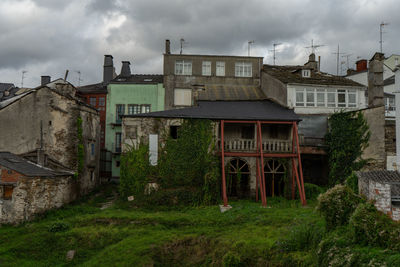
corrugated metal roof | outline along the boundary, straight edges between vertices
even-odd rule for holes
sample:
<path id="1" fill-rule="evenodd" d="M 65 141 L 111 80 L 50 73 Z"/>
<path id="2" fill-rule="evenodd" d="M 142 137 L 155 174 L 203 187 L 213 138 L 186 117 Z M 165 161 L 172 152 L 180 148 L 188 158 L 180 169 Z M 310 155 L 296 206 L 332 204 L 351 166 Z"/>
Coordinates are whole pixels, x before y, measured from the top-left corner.
<path id="1" fill-rule="evenodd" d="M 69 176 L 73 173 L 61 171 L 57 171 L 47 168 L 40 166 L 14 154 L 9 152 L 0 152 L 0 165 L 13 170 L 29 177 L 41 177 L 64 176 Z"/>
<path id="2" fill-rule="evenodd" d="M 362 179 L 370 180 L 386 184 L 392 184 L 391 189 L 391 195 L 400 197 L 400 173 L 396 171 L 380 170 L 375 171 L 361 172 L 356 172 L 357 176 Z"/>
<path id="3" fill-rule="evenodd" d="M 210 101 L 225 100 L 229 101 L 234 100 L 263 100 L 267 98 L 258 86 L 239 85 L 235 86 L 229 85 L 230 86 L 222 85 L 205 85 L 205 90 L 199 92 L 199 100 L 208 100 Z"/>
<path id="4" fill-rule="evenodd" d="M 198 106 L 193 106 L 193 107 L 169 110 L 164 111 L 129 115 L 123 117 L 141 117 L 176 118 L 183 118 L 204 119 L 219 120 L 223 119 L 228 120 L 252 120 L 275 121 L 299 121 L 301 120 L 297 114 L 291 109 L 286 108 L 269 100 L 265 100 L 261 101 L 198 101 Z"/>

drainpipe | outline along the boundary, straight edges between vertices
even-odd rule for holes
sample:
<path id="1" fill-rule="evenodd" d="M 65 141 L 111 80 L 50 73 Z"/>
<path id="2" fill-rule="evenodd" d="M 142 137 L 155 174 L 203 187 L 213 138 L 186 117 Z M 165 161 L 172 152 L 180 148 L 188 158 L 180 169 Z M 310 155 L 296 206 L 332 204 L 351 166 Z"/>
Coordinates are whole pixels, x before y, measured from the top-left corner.
<path id="1" fill-rule="evenodd" d="M 400 71 L 398 67 L 397 67 L 395 71 L 395 85 L 396 91 L 394 92 L 395 96 L 395 105 L 396 111 L 395 109 L 395 114 L 396 140 L 396 159 L 395 168 L 399 173 L 400 171 Z"/>

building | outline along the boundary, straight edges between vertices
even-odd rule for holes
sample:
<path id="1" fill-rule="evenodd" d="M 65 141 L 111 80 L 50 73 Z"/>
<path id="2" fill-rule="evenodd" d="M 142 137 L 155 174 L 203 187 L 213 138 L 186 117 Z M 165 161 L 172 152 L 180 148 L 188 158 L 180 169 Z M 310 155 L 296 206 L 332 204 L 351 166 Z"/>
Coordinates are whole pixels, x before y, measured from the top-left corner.
<path id="1" fill-rule="evenodd" d="M 82 102 L 75 96 L 76 88 L 68 82 L 62 79 L 58 79 L 52 82 L 47 83 L 5 101 L 0 102 L 0 119 L 2 126 L 0 133 L 0 151 L 6 151 L 24 157 L 35 163 L 52 169 L 73 172 L 75 177 L 75 187 L 76 195 L 86 194 L 99 184 L 100 129 L 99 114 L 96 109 Z"/>
<path id="2" fill-rule="evenodd" d="M 122 121 L 121 116 L 125 114 L 137 114 L 164 110 L 164 98 L 163 75 L 147 75 L 131 74 L 130 65 L 129 61 L 123 61 L 121 72 L 116 78 L 110 81 L 108 85 L 106 121 L 106 140 L 105 145 L 106 149 L 112 153 L 112 163 L 111 168 L 113 180 L 118 180 L 120 171 L 120 157 L 122 145 L 122 129 L 121 125 Z"/>
<path id="3" fill-rule="evenodd" d="M 69 171 L 58 171 L 41 166 L 9 152 L 0 152 L 0 224 L 7 223 L 19 223 L 33 218 L 35 214 L 42 213 L 47 210 L 60 207 L 64 204 L 74 200 L 77 196 L 73 189 L 74 183 L 73 172 Z"/>
<path id="4" fill-rule="evenodd" d="M 171 54 L 170 45 L 170 41 L 166 39 L 166 50 L 165 50 L 163 67 L 165 94 L 165 110 L 192 106 L 197 100 L 206 99 L 212 100 L 217 99 L 221 95 L 227 95 L 227 92 L 233 96 L 236 92 L 241 93 L 245 88 L 245 91 L 252 90 L 260 85 L 260 70 L 264 61 L 262 57 L 254 57 L 232 56 L 210 55 Z M 202 97 L 198 97 L 199 92 L 204 92 Z"/>
<path id="5" fill-rule="evenodd" d="M 302 157 L 304 168 L 304 175 L 307 182 L 318 184 L 323 184 L 326 180 L 328 171 L 327 160 L 324 149 L 324 137 L 327 132 L 328 127 L 327 120 L 330 115 L 339 110 L 359 110 L 367 107 L 366 98 L 366 94 L 367 90 L 365 86 L 346 78 L 325 73 L 319 71 L 319 64 L 315 59 L 315 55 L 311 54 L 307 63 L 302 66 L 286 66 L 264 65 L 261 74 L 261 89 L 266 96 L 273 99 L 282 105 L 292 109 L 299 116 L 302 121 L 299 125 L 299 132 Z"/>

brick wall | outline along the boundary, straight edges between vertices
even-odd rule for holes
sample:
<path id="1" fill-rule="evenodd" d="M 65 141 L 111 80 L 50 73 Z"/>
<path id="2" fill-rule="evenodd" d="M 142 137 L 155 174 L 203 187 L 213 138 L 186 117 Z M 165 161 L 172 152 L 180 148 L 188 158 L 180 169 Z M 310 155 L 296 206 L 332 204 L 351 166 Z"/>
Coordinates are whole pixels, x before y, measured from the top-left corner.
<path id="1" fill-rule="evenodd" d="M 396 221 L 400 221 L 400 206 L 392 206 L 392 219 Z"/>
<path id="2" fill-rule="evenodd" d="M 23 175 L 17 172 L 7 168 L 0 166 L 0 182 L 13 183 L 18 181 L 20 177 L 24 176 Z"/>
<path id="3" fill-rule="evenodd" d="M 379 210 L 387 214 L 391 215 L 392 208 L 391 201 L 391 188 L 390 184 L 385 184 L 373 181 L 370 180 L 369 185 L 369 197 L 367 198 L 375 200 L 375 207 Z"/>

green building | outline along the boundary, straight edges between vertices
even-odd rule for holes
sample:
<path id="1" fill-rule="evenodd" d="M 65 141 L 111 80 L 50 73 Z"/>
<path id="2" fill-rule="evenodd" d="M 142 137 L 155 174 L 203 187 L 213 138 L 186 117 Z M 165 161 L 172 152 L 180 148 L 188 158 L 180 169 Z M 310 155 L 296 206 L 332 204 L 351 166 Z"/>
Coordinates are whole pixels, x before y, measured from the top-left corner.
<path id="1" fill-rule="evenodd" d="M 163 84 L 163 75 L 132 75 L 130 69 L 128 61 L 123 61 L 122 69 L 120 74 L 108 84 L 107 89 L 108 93 L 107 98 L 106 125 L 106 149 L 112 153 L 112 180 L 119 179 L 120 173 L 120 161 L 122 134 L 121 122 L 122 123 L 121 115 L 143 113 L 164 110 L 164 102 L 165 94 Z"/>

